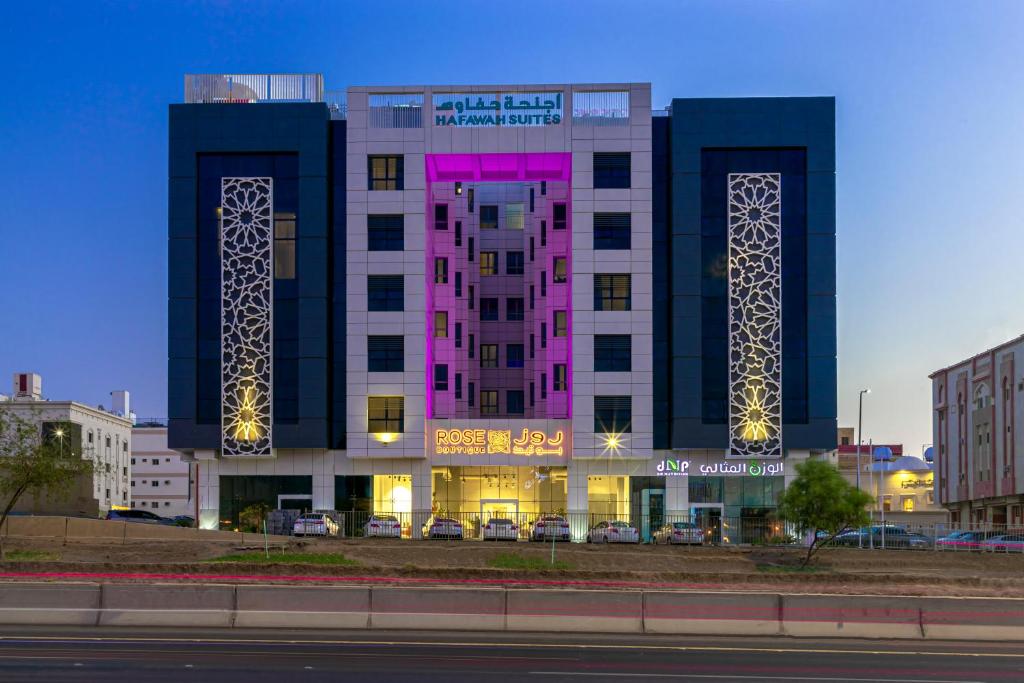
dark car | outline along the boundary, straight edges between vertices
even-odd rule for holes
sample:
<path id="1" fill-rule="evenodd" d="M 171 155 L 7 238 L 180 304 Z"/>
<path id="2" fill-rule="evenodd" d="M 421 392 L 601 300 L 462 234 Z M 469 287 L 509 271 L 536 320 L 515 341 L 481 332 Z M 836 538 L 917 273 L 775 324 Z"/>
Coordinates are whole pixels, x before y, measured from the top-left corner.
<path id="1" fill-rule="evenodd" d="M 149 524 L 174 524 L 174 521 L 144 510 L 130 509 L 124 510 L 109 510 L 104 519 Z"/>

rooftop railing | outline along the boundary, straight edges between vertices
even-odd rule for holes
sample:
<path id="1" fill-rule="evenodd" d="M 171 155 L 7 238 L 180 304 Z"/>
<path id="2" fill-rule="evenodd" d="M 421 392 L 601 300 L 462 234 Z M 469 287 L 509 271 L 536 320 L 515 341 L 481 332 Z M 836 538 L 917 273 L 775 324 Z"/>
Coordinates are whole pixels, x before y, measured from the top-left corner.
<path id="1" fill-rule="evenodd" d="M 190 104 L 197 103 L 249 103 L 272 102 L 324 102 L 323 79 L 322 74 L 186 74 L 185 79 L 185 102 Z"/>
<path id="2" fill-rule="evenodd" d="M 331 120 L 345 120 L 347 117 L 347 92 L 344 90 L 331 90 L 325 92 L 323 101 L 327 103 Z"/>

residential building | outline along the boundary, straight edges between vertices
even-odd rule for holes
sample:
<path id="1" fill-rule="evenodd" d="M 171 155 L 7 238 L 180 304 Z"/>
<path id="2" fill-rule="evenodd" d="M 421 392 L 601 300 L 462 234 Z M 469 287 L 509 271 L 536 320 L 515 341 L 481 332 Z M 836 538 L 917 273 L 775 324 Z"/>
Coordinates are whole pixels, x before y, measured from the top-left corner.
<path id="1" fill-rule="evenodd" d="M 132 430 L 131 477 L 132 507 L 144 509 L 164 517 L 186 516 L 196 518 L 196 499 L 193 493 L 195 482 L 193 474 L 196 463 L 183 461 L 179 452 L 168 449 L 166 419 L 145 419 L 137 421 Z"/>
<path id="2" fill-rule="evenodd" d="M 169 261 L 169 446 L 197 462 L 200 524 L 232 528 L 247 504 L 391 512 L 404 515 L 413 536 L 430 514 L 507 515 L 570 514 L 578 539 L 588 516 L 630 517 L 648 531 L 670 515 L 710 519 L 769 516 L 795 464 L 836 446 L 834 99 L 830 98 L 672 99 L 668 108 L 652 112 L 649 83 L 358 87 L 325 93 L 320 75 L 187 76 L 185 103 L 170 106 Z"/>

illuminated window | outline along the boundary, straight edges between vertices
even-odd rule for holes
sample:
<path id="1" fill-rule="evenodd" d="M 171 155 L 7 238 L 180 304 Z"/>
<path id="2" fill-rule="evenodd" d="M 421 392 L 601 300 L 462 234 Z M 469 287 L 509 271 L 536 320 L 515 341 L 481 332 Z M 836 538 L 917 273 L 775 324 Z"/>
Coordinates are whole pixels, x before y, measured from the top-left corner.
<path id="1" fill-rule="evenodd" d="M 567 311 L 555 311 L 553 315 L 553 337 L 563 337 L 567 336 Z"/>
<path id="2" fill-rule="evenodd" d="M 368 433 L 404 433 L 404 397 L 398 396 L 369 396 L 368 401 Z"/>
<path id="3" fill-rule="evenodd" d="M 368 159 L 368 174 L 369 184 L 368 189 L 372 191 L 399 190 L 404 190 L 404 157 L 394 155 L 370 155 Z"/>
<path id="4" fill-rule="evenodd" d="M 914 510 L 915 500 L 913 496 L 907 496 L 902 498 L 901 505 L 902 511 L 907 512 L 913 512 Z"/>
<path id="5" fill-rule="evenodd" d="M 437 257 L 435 260 L 435 267 L 434 280 L 435 284 L 448 284 L 448 259 L 445 257 Z"/>
<path id="6" fill-rule="evenodd" d="M 434 337 L 439 338 L 448 338 L 448 315 L 446 311 L 436 311 L 434 314 Z"/>
<path id="7" fill-rule="evenodd" d="M 567 364 L 553 364 L 553 382 L 552 391 L 567 391 Z"/>
<path id="8" fill-rule="evenodd" d="M 553 262 L 553 270 L 552 283 L 563 283 L 567 282 L 567 257 L 554 257 Z"/>
<path id="9" fill-rule="evenodd" d="M 506 229 L 515 230 L 523 230 L 524 226 L 524 203 L 512 203 L 505 206 L 506 214 Z"/>
<path id="10" fill-rule="evenodd" d="M 594 274 L 594 311 L 626 311 L 631 310 L 631 278 L 629 274 Z"/>
<path id="11" fill-rule="evenodd" d="M 498 413 L 498 392 L 494 390 L 481 390 L 480 395 L 480 413 L 485 415 L 496 414 Z"/>
<path id="12" fill-rule="evenodd" d="M 490 276 L 497 275 L 497 251 L 480 251 L 480 276 Z"/>
<path id="13" fill-rule="evenodd" d="M 296 213 L 274 213 L 274 247 L 275 279 L 294 279 L 296 275 Z"/>
<path id="14" fill-rule="evenodd" d="M 498 346 L 495 344 L 480 344 L 480 367 L 485 368 L 494 368 L 498 367 Z"/>

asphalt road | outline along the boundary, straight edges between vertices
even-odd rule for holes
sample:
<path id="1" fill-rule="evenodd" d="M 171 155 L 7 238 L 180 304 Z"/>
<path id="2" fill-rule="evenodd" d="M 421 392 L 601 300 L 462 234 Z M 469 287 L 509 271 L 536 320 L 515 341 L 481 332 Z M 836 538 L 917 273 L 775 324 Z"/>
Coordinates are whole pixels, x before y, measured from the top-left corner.
<path id="1" fill-rule="evenodd" d="M 280 631 L 30 628 L 0 627 L 0 682 L 135 680 L 161 682 L 235 681 L 284 683 L 385 681 L 426 683 L 435 682 L 565 681 L 583 683 L 637 681 L 714 681 L 718 682 L 785 681 L 844 683 L 893 682 L 907 683 L 1024 682 L 1024 648 L 1019 644 L 996 644 L 747 638 L 708 638 L 408 632 Z"/>

